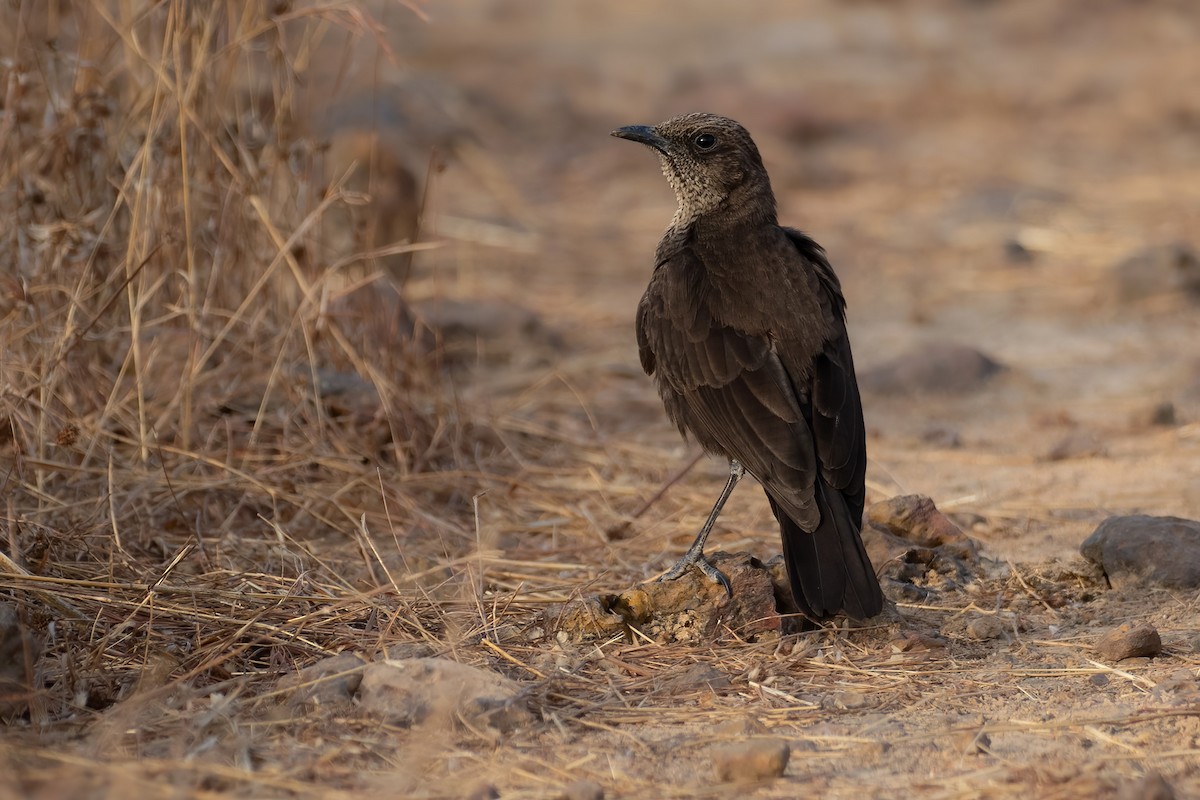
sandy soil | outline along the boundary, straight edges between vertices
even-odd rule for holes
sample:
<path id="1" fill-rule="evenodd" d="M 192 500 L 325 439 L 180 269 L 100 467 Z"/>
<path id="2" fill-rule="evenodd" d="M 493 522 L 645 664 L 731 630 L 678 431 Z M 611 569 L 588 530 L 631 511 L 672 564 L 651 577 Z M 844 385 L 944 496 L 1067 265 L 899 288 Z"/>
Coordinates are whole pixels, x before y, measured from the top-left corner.
<path id="1" fill-rule="evenodd" d="M 478 110 L 489 148 L 521 191 L 522 207 L 494 206 L 487 214 L 538 235 L 536 253 L 446 253 L 424 261 L 426 291 L 501 296 L 533 309 L 568 341 L 548 378 L 515 395 L 497 391 L 498 373 L 476 387 L 501 414 L 528 407 L 573 415 L 610 461 L 593 462 L 594 496 L 568 502 L 598 527 L 637 504 L 626 493 L 644 497 L 688 458 L 637 367 L 630 322 L 673 200 L 650 155 L 604 137 L 612 127 L 703 109 L 739 118 L 755 133 L 774 181 L 784 221 L 806 229 L 827 247 L 844 283 L 860 372 L 922 343 L 951 341 L 977 347 L 1012 368 L 1007 375 L 965 396 L 867 394 L 872 498 L 923 492 L 967 522 L 989 557 L 1015 565 L 1007 578 L 981 583 L 935 610 L 903 607 L 901 630 L 941 631 L 949 645 L 926 660 L 896 652 L 897 633 L 823 636 L 798 647 L 806 658 L 752 648 L 740 673 L 723 657 L 714 662 L 734 691 L 636 694 L 628 703 L 643 712 L 555 744 L 551 764 L 576 764 L 621 796 L 725 794 L 708 782 L 704 751 L 724 717 L 753 716 L 794 743 L 793 765 L 781 782 L 756 790 L 763 796 L 992 796 L 1097 797 L 1155 770 L 1175 781 L 1179 797 L 1200 791 L 1200 742 L 1195 717 L 1152 718 L 1164 677 L 1197 668 L 1195 596 L 1112 596 L 1082 567 L 1076 548 L 1101 519 L 1121 512 L 1200 516 L 1199 313 L 1178 293 L 1131 300 L 1113 277 L 1115 265 L 1134 251 L 1194 238 L 1200 222 L 1200 106 L 1190 86 L 1200 77 L 1196 17 L 1179 3 L 756 3 L 732 14 L 723 3 L 693 3 L 678 13 L 619 1 L 590 7 L 467 3 L 434 8 L 435 24 L 419 34 L 427 67 L 487 99 Z M 703 464 L 636 522 L 637 536 L 661 541 L 660 569 L 697 526 L 722 478 L 721 464 Z M 1111 672 L 1087 651 L 1098 633 L 1125 620 L 1150 620 L 1163 631 L 1168 655 Z M 724 520 L 715 547 L 777 553 L 769 515 L 755 490 L 742 489 Z M 601 589 L 637 569 L 615 541 L 579 553 L 612 564 Z M 1004 634 L 980 643 L 962 632 L 975 612 L 1004 619 Z M 849 708 L 809 673 L 841 663 Z M 744 675 L 757 666 L 798 705 L 748 687 Z M 469 189 L 470 176 L 450 170 L 442 194 L 447 210 Z M 660 676 L 692 662 L 692 654 L 655 650 Z M 518 530 L 530 509 L 516 501 L 493 512 Z M 1151 426 L 1152 409 L 1173 402 L 1180 425 Z M 1068 437 L 1087 444 L 1056 460 L 1048 454 Z M 970 744 L 984 726 L 994 726 L 986 749 Z M 1044 604 L 1042 592 L 1066 592 L 1071 600 Z M 1009 256 L 1012 241 L 1028 249 L 1029 259 Z"/>
<path id="2" fill-rule="evenodd" d="M 1200 796 L 1200 620 L 1195 592 L 1115 591 L 1078 554 L 1079 543 L 1107 516 L 1134 512 L 1200 518 L 1200 302 L 1177 289 L 1134 291 L 1116 277 L 1122 259 L 1200 236 L 1200 18 L 1188 0 L 933 0 L 929 2 L 822 0 L 676 4 L 445 0 L 423 6 L 428 23 L 393 3 L 382 16 L 398 61 L 380 68 L 385 88 L 419 76 L 440 113 L 388 116 L 423 172 L 430 141 L 449 142 L 446 168 L 431 180 L 422 231 L 447 245 L 416 256 L 407 288 L 419 313 L 445 299 L 504 307 L 499 326 L 445 340 L 456 409 L 476 422 L 459 488 L 420 508 L 370 508 L 370 524 L 298 542 L 266 524 L 271 504 L 249 505 L 244 528 L 209 545 L 228 582 L 229 662 L 187 664 L 186 649 L 149 664 L 104 661 L 104 636 L 123 641 L 125 622 L 82 634 L 95 658 L 62 670 L 112 670 L 110 697 L 93 688 L 38 741 L 15 732 L 0 755 L 21 781 L 0 787 L 0 796 L 467 797 L 559 798 L 575 780 L 593 781 L 610 797 L 798 797 L 1047 798 L 1146 797 L 1158 775 L 1181 797 Z M 928 575 L 928 600 L 901 599 L 894 614 L 865 627 L 747 640 L 557 639 L 542 618 L 548 605 L 622 590 L 657 575 L 687 545 L 724 479 L 724 465 L 704 460 L 659 495 L 696 454 L 671 428 L 637 360 L 632 317 L 674 200 L 651 155 L 607 135 L 611 129 L 700 109 L 742 120 L 762 149 L 785 221 L 824 244 L 843 282 L 860 374 L 922 344 L 949 341 L 981 349 L 1009 369 L 965 393 L 867 391 L 870 502 L 901 494 L 927 494 L 981 544 L 985 560 L 965 587 Z M 441 656 L 502 673 L 519 684 L 536 722 L 501 735 L 449 721 L 441 728 L 383 723 L 353 706 L 292 707 L 277 678 L 342 649 L 379 657 L 398 642 L 403 653 Z M 792 762 L 781 779 L 737 787 L 715 782 L 710 756 L 722 742 L 772 737 L 789 742 Z M 709 549 L 775 556 L 779 537 L 761 493 L 746 485 L 732 498 Z M 1106 663 L 1091 648 L 1105 630 L 1130 621 L 1153 623 L 1165 643 L 1161 657 Z M 199 641 L 208 622 L 161 589 L 155 607 L 179 642 Z M 360 471 L 363 497 L 399 478 L 348 457 L 329 470 Z M 92 611 L 117 585 L 74 586 L 72 602 Z M 335 131 L 346 105 L 316 102 L 310 114 Z M 142 614 L 158 583 L 129 594 L 120 613 Z M 298 602 L 265 634 L 254 627 L 276 604 Z M 327 604 L 341 628 L 320 628 Z M 279 637 L 294 622 L 304 641 Z M 1167 402 L 1174 420 L 1151 420 Z"/>

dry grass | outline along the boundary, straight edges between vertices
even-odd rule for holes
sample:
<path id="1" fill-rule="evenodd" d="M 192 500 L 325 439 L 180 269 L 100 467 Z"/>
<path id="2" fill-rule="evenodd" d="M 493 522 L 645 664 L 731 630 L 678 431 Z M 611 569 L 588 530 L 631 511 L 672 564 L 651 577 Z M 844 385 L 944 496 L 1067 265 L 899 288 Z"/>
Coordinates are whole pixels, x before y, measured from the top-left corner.
<path id="1" fill-rule="evenodd" d="M 0 231 L 6 256 L 0 301 L 0 443 L 3 447 L 4 590 L 46 647 L 37 661 L 15 654 L 28 693 L 25 729 L 45 734 L 84 723 L 128 697 L 159 698 L 187 686 L 193 701 L 245 692 L 254 682 L 348 647 L 374 649 L 396 637 L 435 640 L 446 621 L 427 599 L 400 597 L 398 577 L 376 546 L 402 553 L 409 590 L 431 563 L 443 568 L 437 582 L 456 582 L 458 559 L 475 548 L 470 502 L 488 474 L 511 468 L 491 439 L 481 439 L 423 350 L 414 347 L 402 331 L 357 312 L 343 272 L 363 257 L 333 251 L 323 237 L 323 215 L 364 200 L 322 175 L 321 146 L 294 123 L 297 82 L 333 32 L 371 43 L 374 25 L 364 12 L 346 4 L 17 2 L 4 10 L 3 114 L 0 133 Z"/>
<path id="2" fill-rule="evenodd" d="M 440 219 L 440 235 L 474 242 L 444 257 L 448 274 L 415 275 L 402 299 L 375 266 L 406 246 L 349 244 L 339 227 L 369 207 L 358 173 L 328 164 L 326 143 L 302 122 L 313 72 L 349 77 L 395 57 L 373 10 L 392 8 L 392 24 L 423 25 L 417 13 L 392 4 L 21 0 L 1 11 L 0 225 L 5 261 L 0 273 L 0 511 L 0 593 L 21 621 L 0 640 L 3 796 L 148 797 L 461 797 L 486 782 L 510 798 L 553 798 L 582 776 L 623 797 L 691 797 L 729 794 L 708 780 L 707 748 L 730 738 L 783 735 L 794 747 L 786 780 L 745 790 L 760 796 L 858 797 L 905 788 L 931 798 L 1096 797 L 1154 770 L 1185 786 L 1198 786 L 1196 698 L 1162 687 L 1179 670 L 1197 674 L 1195 597 L 1113 598 L 1078 566 L 997 564 L 971 586 L 900 606 L 904 620 L 749 643 L 730 630 L 720 641 L 662 644 L 640 634 L 579 644 L 557 639 L 541 620 L 546 606 L 646 579 L 687 543 L 723 475 L 678 446 L 645 382 L 631 380 L 632 342 L 573 353 L 571 360 L 460 373 L 443 368 L 442 352 L 408 339 L 407 303 L 455 286 L 488 296 L 506 282 L 538 292 L 546 310 L 561 304 L 596 341 L 629 320 L 604 305 L 643 267 L 595 216 L 594 186 L 616 207 L 632 196 L 600 166 L 562 168 L 550 151 L 524 157 L 534 176 L 586 187 L 586 208 L 573 207 L 570 188 L 531 209 L 480 149 L 462 152 L 496 202 L 524 224 L 569 224 L 578 240 L 548 243 L 536 275 L 524 260 L 540 233 L 498 223 L 474 195 Z M 404 729 L 350 707 L 298 707 L 278 679 L 344 650 L 370 659 L 428 653 L 499 672 L 519 682 L 537 723 L 504 738 L 463 725 Z M 896 436 L 873 442 L 872 500 L 921 478 L 946 489 L 943 508 L 983 511 L 998 543 L 1018 530 L 1053 529 L 1086 491 L 1060 499 L 1077 463 L 1046 466 L 1008 441 L 937 451 Z M 893 181 L 806 198 L 814 214 L 863 218 L 867 253 L 915 196 L 900 170 Z M 1152 620 L 1163 634 L 1166 657 L 1113 667 L 1092 659 L 1098 631 L 1126 619 Z M 718 547 L 770 556 L 779 548 L 764 505 L 748 490 L 723 518 Z M 994 294 L 1040 290 L 1039 273 L 964 271 L 942 288 Z M 1197 439 L 1195 423 L 1142 442 L 1137 453 L 1179 450 Z M 880 269 L 925 271 L 923 255 L 902 249 Z M 1002 623 L 998 640 L 974 640 L 963 631 L 981 617 Z M 1068 307 L 1080 306 L 1078 284 L 1059 277 Z M 1012 478 L 974 483 L 984 471 Z M 1108 249 L 1095 241 L 1070 256 Z"/>

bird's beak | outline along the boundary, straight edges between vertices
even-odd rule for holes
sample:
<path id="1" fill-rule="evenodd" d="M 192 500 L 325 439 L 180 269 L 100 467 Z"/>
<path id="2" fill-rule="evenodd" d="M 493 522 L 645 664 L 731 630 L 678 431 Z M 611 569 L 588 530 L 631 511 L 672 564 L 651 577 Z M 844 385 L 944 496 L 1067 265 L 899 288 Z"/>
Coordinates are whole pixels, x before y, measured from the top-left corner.
<path id="1" fill-rule="evenodd" d="M 619 128 L 613 131 L 612 136 L 629 140 L 649 146 L 665 154 L 668 146 L 668 141 L 658 134 L 653 127 L 642 125 L 633 125 Z"/>

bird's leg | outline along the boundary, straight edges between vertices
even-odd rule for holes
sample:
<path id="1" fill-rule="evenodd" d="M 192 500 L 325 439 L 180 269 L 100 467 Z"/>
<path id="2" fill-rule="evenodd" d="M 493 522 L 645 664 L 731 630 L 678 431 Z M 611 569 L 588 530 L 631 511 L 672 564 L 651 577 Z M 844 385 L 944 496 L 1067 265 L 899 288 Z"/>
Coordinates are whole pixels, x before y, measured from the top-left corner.
<path id="1" fill-rule="evenodd" d="M 681 559 L 667 572 L 658 579 L 660 581 L 676 579 L 685 573 L 689 566 L 694 566 L 711 580 L 722 585 L 731 598 L 733 593 L 728 578 L 704 557 L 703 548 L 706 540 L 717 520 L 724 505 L 744 473 L 744 467 L 736 460 L 731 460 L 729 476 L 725 486 L 715 503 L 705 523 L 692 544 Z"/>

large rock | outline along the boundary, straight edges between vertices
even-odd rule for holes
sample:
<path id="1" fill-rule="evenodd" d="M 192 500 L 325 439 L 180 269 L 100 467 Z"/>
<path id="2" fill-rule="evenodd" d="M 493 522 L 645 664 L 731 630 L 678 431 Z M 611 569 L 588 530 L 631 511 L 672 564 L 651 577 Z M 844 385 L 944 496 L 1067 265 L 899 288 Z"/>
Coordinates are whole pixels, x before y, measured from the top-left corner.
<path id="1" fill-rule="evenodd" d="M 1200 522 L 1176 517 L 1164 516 L 1131 515 L 1112 517 L 1102 522 L 1080 547 L 1082 555 L 1102 568 L 1114 588 L 1154 585 L 1174 589 L 1192 589 L 1200 587 Z"/>
<path id="2" fill-rule="evenodd" d="M 978 350 L 968 346 L 951 343 L 932 343 L 919 346 L 891 360 L 859 372 L 859 382 L 864 390 L 880 394 L 929 395 L 956 395 L 969 393 L 982 387 L 998 374 L 1007 369 L 1004 365 Z"/>
<path id="3" fill-rule="evenodd" d="M 521 701 L 519 684 L 499 674 L 442 658 L 412 658 L 401 660 L 388 660 L 367 665 L 364 669 L 358 692 L 359 701 L 364 709 L 394 724 L 415 726 L 430 722 L 442 726 L 461 720 L 474 729 L 508 732 L 533 722 L 533 716 Z"/>

